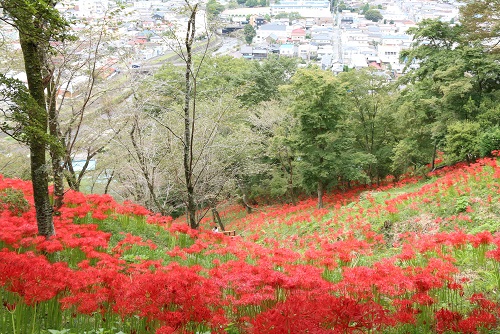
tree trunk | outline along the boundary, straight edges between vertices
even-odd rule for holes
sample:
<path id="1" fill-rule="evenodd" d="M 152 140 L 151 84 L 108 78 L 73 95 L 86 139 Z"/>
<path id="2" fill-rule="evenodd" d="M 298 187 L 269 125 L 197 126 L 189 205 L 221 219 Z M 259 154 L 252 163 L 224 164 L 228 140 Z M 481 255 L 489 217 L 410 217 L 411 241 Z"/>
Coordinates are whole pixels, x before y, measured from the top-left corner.
<path id="1" fill-rule="evenodd" d="M 324 189 L 324 185 L 322 181 L 318 181 L 317 192 L 318 196 L 318 200 L 317 207 L 319 209 L 323 208 L 323 201 Z"/>
<path id="2" fill-rule="evenodd" d="M 65 159 L 65 164 L 67 169 L 67 173 L 63 173 L 70 188 L 71 189 L 76 191 L 80 191 L 79 186 L 74 169 L 72 164 L 72 160 L 70 155 L 66 154 Z"/>
<path id="3" fill-rule="evenodd" d="M 238 177 L 236 179 L 236 184 L 242 195 L 241 199 L 242 199 L 243 206 L 245 207 L 246 211 L 248 214 L 252 213 L 252 207 L 249 205 L 248 200 L 248 191 L 246 186 L 245 185 L 244 181 L 240 180 L 242 179 Z"/>
<path id="4" fill-rule="evenodd" d="M 433 153 L 431 165 L 431 171 L 434 171 L 436 166 L 435 167 L 435 162 L 437 154 L 437 140 L 434 142 Z"/>
<path id="5" fill-rule="evenodd" d="M 189 226 L 194 229 L 198 229 L 198 223 L 196 220 L 196 209 L 193 179 L 193 144 L 194 132 L 195 110 L 195 105 L 191 111 L 191 100 L 193 92 L 191 81 L 192 73 L 192 46 L 194 41 L 195 31 L 195 20 L 197 9 L 197 3 L 191 10 L 191 14 L 188 23 L 185 42 L 186 52 L 185 89 L 184 112 L 184 143 L 183 162 L 187 195 L 186 202 L 186 213 Z"/>
<path id="6" fill-rule="evenodd" d="M 288 192 L 289 192 L 292 205 L 296 205 L 296 201 L 297 202 L 294 189 L 293 178 L 294 177 L 293 170 L 292 160 L 290 156 L 288 156 L 289 171 L 288 186 Z"/>
<path id="7" fill-rule="evenodd" d="M 109 187 L 113 179 L 114 173 L 114 169 L 109 176 L 107 180 L 106 185 L 104 190 L 104 194 L 108 194 L 109 190 Z"/>
<path id="8" fill-rule="evenodd" d="M 214 222 L 220 226 L 222 232 L 226 231 L 225 230 L 225 228 L 224 224 L 223 224 L 217 209 L 215 208 L 217 207 L 212 207 L 212 213 L 214 221 Z"/>
<path id="9" fill-rule="evenodd" d="M 49 238 L 55 234 L 53 219 L 53 211 L 48 191 L 48 171 L 46 157 L 46 140 L 48 120 L 43 83 L 41 75 L 41 58 L 36 43 L 22 32 L 20 32 L 20 42 L 24 60 L 29 90 L 31 95 L 36 103 L 36 106 L 29 107 L 28 114 L 31 130 L 29 141 L 31 175 L 33 187 L 35 207 L 38 227 L 38 234 Z"/>
<path id="10" fill-rule="evenodd" d="M 54 180 L 54 206 L 53 204 L 55 216 L 59 214 L 59 209 L 62 207 L 64 198 L 64 160 L 63 158 L 65 154 L 64 149 L 65 147 L 64 142 L 59 142 L 63 140 L 59 127 L 59 120 L 56 102 L 56 89 L 54 80 L 50 78 L 48 90 L 48 112 L 49 132 L 53 141 L 50 146 L 50 153 L 52 164 L 52 172 Z M 47 74 L 51 76 L 51 73 Z"/>

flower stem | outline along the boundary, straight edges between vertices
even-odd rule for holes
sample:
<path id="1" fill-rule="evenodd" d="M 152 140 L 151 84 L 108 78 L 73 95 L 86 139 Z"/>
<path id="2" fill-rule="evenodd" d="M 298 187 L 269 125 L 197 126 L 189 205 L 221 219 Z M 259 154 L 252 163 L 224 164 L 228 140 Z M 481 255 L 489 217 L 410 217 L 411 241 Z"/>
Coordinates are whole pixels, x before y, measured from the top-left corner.
<path id="1" fill-rule="evenodd" d="M 37 309 L 37 303 L 35 303 L 33 313 L 32 325 L 32 329 L 31 333 L 34 334 L 35 332 L 36 315 Z"/>

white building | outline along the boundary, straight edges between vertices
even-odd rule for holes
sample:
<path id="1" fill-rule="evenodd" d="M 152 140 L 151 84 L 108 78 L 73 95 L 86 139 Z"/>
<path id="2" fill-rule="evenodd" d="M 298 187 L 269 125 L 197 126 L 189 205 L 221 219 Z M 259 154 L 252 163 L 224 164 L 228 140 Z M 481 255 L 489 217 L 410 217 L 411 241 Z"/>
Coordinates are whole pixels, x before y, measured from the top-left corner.
<path id="1" fill-rule="evenodd" d="M 301 11 L 311 9 L 325 11 L 330 13 L 331 6 L 330 1 L 319 0 L 317 1 L 303 0 L 305 1 L 281 1 L 278 3 L 271 4 L 271 15 L 276 15 L 282 13 L 286 13 L 297 12 L 301 13 Z"/>
<path id="2" fill-rule="evenodd" d="M 258 44 L 266 42 L 266 38 L 267 40 L 271 35 L 273 40 L 278 40 L 282 39 L 286 40 L 288 37 L 287 25 L 273 23 L 265 24 L 261 26 L 257 29 L 255 38 L 254 39 L 254 43 Z"/>

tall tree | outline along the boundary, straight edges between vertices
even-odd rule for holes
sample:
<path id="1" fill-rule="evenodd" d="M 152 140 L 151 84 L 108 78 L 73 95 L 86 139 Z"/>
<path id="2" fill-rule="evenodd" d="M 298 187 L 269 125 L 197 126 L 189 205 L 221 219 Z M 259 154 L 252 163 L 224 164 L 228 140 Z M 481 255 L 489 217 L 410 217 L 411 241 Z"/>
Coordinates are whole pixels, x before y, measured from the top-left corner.
<path id="1" fill-rule="evenodd" d="M 305 181 L 309 187 L 315 185 L 318 199 L 318 208 L 323 207 L 323 196 L 327 186 L 336 181 L 338 175 L 340 162 L 339 157 L 345 147 L 341 147 L 340 124 L 345 110 L 343 105 L 345 92 L 340 83 L 330 72 L 323 71 L 318 68 L 300 69 L 295 74 L 290 85 L 286 89 L 293 102 L 291 106 L 293 112 L 298 121 L 294 143 Z"/>
<path id="2" fill-rule="evenodd" d="M 0 0 L 0 7 L 9 15 L 1 19 L 14 26 L 18 30 L 20 43 L 27 77 L 29 94 L 33 102 L 25 106 L 24 111 L 27 117 L 24 130 L 30 150 L 31 177 L 33 184 L 34 197 L 39 235 L 48 238 L 55 234 L 52 215 L 53 211 L 48 190 L 48 170 L 46 157 L 47 147 L 50 141 L 48 134 L 48 108 L 46 103 L 45 86 L 50 80 L 51 73 L 44 66 L 44 60 L 47 56 L 50 48 L 50 42 L 63 39 L 68 27 L 67 22 L 62 19 L 58 12 L 54 8 L 56 1 L 14 0 Z"/>
<path id="3" fill-rule="evenodd" d="M 247 175 L 247 179 L 248 188 L 252 188 L 251 195 L 257 197 L 264 198 L 270 196 L 273 200 L 280 199 L 284 197 L 285 201 L 295 204 L 297 200 L 297 193 L 300 188 L 299 176 L 296 170 L 297 164 L 292 146 L 293 130 L 296 126 L 296 119 L 289 110 L 286 105 L 287 101 L 279 100 L 264 101 L 254 108 L 254 112 L 250 117 L 250 121 L 252 130 L 260 139 L 262 147 L 261 151 L 256 154 L 259 159 L 258 161 L 250 161 L 251 166 Z"/>
<path id="4" fill-rule="evenodd" d="M 297 60 L 289 57 L 281 57 L 271 56 L 262 62 L 251 62 L 243 78 L 246 82 L 246 87 L 238 97 L 246 106 L 252 106 L 264 101 L 268 101 L 280 98 L 279 87 L 289 83 L 297 68 Z"/>
<path id="5" fill-rule="evenodd" d="M 355 149 L 375 157 L 377 163 L 368 165 L 367 173 L 373 182 L 378 182 L 390 173 L 390 158 L 396 137 L 393 132 L 394 124 L 394 119 L 392 116 L 391 101 L 393 94 L 389 94 L 391 88 L 388 78 L 378 72 L 374 69 L 364 69 L 345 72 L 339 74 L 339 78 L 346 87 L 346 101 L 349 106 L 349 115 L 348 120 L 355 136 Z"/>
<path id="6" fill-rule="evenodd" d="M 500 44 L 500 21 L 498 15 L 500 11 L 500 0 L 460 0 L 466 5 L 460 7 L 460 15 L 461 13 L 460 23 L 464 26 L 467 37 L 470 41 L 480 41 L 486 48 L 488 52 L 500 53 L 499 42 Z"/>
<path id="7" fill-rule="evenodd" d="M 238 95 L 238 79 L 228 69 L 238 72 L 238 68 L 248 64 L 240 60 L 225 57 L 215 58 L 208 57 L 208 43 L 204 42 L 196 45 L 196 37 L 201 33 L 210 40 L 214 37 L 212 26 L 206 20 L 200 23 L 199 4 L 186 2 L 183 13 L 188 15 L 187 26 L 180 37 L 180 31 L 172 31 L 170 35 L 175 45 L 172 49 L 182 61 L 183 66 L 166 65 L 154 78 L 150 87 L 148 102 L 143 110 L 161 126 L 168 134 L 171 146 L 167 147 L 165 142 L 165 153 L 169 155 L 165 160 L 172 165 L 181 157 L 181 161 L 168 169 L 175 178 L 175 193 L 182 198 L 188 225 L 193 228 L 198 228 L 201 219 L 205 213 L 202 209 L 207 205 L 211 205 L 221 192 L 233 169 L 230 160 L 217 153 L 226 145 L 222 144 L 221 137 L 227 136 L 233 131 L 233 127 L 227 124 L 237 124 L 232 119 L 234 110 L 238 111 L 238 104 L 234 97 Z M 228 82 L 236 83 L 228 93 Z M 136 128 L 133 133 L 136 137 L 139 133 Z M 151 89 L 156 93 L 151 97 Z"/>
<path id="8" fill-rule="evenodd" d="M 110 124 L 112 123 L 116 133 L 120 123 L 119 119 L 114 111 L 121 102 L 131 94 L 131 90 L 127 88 L 123 77 L 117 80 L 110 81 L 105 79 L 114 68 L 122 52 L 116 48 L 108 49 L 104 46 L 115 36 L 110 35 L 109 28 L 113 24 L 112 20 L 120 12 L 110 11 L 107 16 L 95 24 L 86 24 L 85 29 L 79 31 L 79 39 L 60 43 L 55 47 L 57 52 L 51 63 L 54 72 L 53 81 L 50 86 L 49 95 L 50 99 L 49 108 L 49 127 L 52 136 L 58 138 L 59 144 L 51 150 L 52 163 L 54 176 L 54 195 L 62 197 L 61 187 L 57 187 L 58 179 L 61 184 L 63 173 L 70 188 L 79 191 L 83 179 L 92 165 L 92 161 L 98 154 L 104 150 L 113 137 Z M 73 163 L 77 156 L 81 163 L 80 168 L 74 168 Z M 108 57 L 112 51 L 113 61 Z"/>
<path id="9" fill-rule="evenodd" d="M 418 147 L 414 147 L 412 155 L 417 158 L 427 156 L 427 163 L 433 162 L 436 155 L 436 150 L 444 145 L 448 127 L 456 121 L 474 121 L 479 118 L 491 125 L 495 125 L 495 118 L 489 111 L 491 102 L 500 86 L 500 65 L 493 53 L 484 51 L 489 47 L 470 39 L 467 36 L 468 27 L 450 24 L 436 20 L 424 20 L 415 28 L 409 30 L 414 36 L 414 42 L 411 48 L 402 52 L 402 57 L 408 61 L 408 72 L 402 79 L 406 88 L 402 91 L 399 111 L 406 113 L 399 118 L 402 122 L 401 126 L 405 129 L 419 129 L 409 131 L 401 144 L 399 152 L 407 151 L 410 147 L 409 143 L 419 143 Z M 447 136 L 449 140 L 458 136 Z M 413 134 L 413 138 L 408 138 L 409 134 Z M 424 154 L 415 154 L 416 150 Z"/>
<path id="10" fill-rule="evenodd" d="M 243 31 L 245 38 L 245 42 L 249 45 L 252 43 L 253 39 L 256 35 L 256 32 L 254 28 L 251 24 L 246 24 Z"/>

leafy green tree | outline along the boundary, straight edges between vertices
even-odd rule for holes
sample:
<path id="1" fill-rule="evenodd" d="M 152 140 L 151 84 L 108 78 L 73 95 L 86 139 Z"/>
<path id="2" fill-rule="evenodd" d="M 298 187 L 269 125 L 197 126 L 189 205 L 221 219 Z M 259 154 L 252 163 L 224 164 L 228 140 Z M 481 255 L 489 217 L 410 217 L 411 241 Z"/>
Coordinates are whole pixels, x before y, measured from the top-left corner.
<path id="1" fill-rule="evenodd" d="M 479 151 L 481 156 L 491 156 L 492 151 L 500 149 L 500 126 L 495 126 L 486 129 L 480 134 L 479 143 Z"/>
<path id="2" fill-rule="evenodd" d="M 296 119 L 292 114 L 287 107 L 287 101 L 281 100 L 271 100 L 262 102 L 253 108 L 249 120 L 252 131 L 258 136 L 263 144 L 263 150 L 259 153 L 260 161 L 259 173 L 253 173 L 247 177 L 248 188 L 251 189 L 250 195 L 261 199 L 270 197 L 275 200 L 281 200 L 295 204 L 297 200 L 297 195 L 300 190 L 300 175 L 297 171 L 297 164 L 291 143 L 292 143 L 293 130 L 296 125 Z M 254 167 L 257 162 L 253 162 Z"/>
<path id="3" fill-rule="evenodd" d="M 364 153 L 376 159 L 374 164 L 369 164 L 366 172 L 372 181 L 377 180 L 378 182 L 389 174 L 391 162 L 392 148 L 395 144 L 395 136 L 394 131 L 395 125 L 395 121 L 392 115 L 392 105 L 391 100 L 394 94 L 390 94 L 391 90 L 387 77 L 379 73 L 374 69 L 364 69 L 340 73 L 339 78 L 344 84 L 347 90 L 346 99 L 350 111 L 347 119 L 353 134 L 355 135 L 355 141 L 354 145 L 356 150 Z"/>
<path id="4" fill-rule="evenodd" d="M 436 20 L 424 20 L 415 28 L 410 29 L 409 33 L 414 33 L 414 43 L 410 49 L 402 52 L 402 57 L 407 60 L 408 69 L 412 68 L 402 79 L 406 86 L 402 93 L 399 111 L 411 112 L 399 117 L 408 124 L 402 126 L 408 130 L 410 121 L 419 130 L 412 133 L 419 138 L 413 137 L 414 141 L 421 144 L 417 149 L 433 153 L 429 156 L 429 160 L 434 156 L 437 148 L 445 143 L 444 139 L 451 124 L 457 121 L 472 121 L 481 120 L 485 126 L 492 126 L 498 124 L 498 119 L 491 110 L 496 109 L 491 102 L 497 96 L 500 85 L 499 77 L 500 67 L 494 54 L 485 52 L 485 46 L 480 43 L 468 40 L 464 26 L 452 25 Z M 419 116 L 412 118 L 411 113 Z"/>
<path id="5" fill-rule="evenodd" d="M 288 16 L 290 20 L 290 21 L 294 21 L 302 18 L 301 14 L 298 12 L 291 12 L 291 14 L 290 12 Z"/>
<path id="6" fill-rule="evenodd" d="M 52 216 L 53 210 L 48 191 L 48 172 L 46 156 L 47 148 L 52 140 L 48 134 L 48 127 L 49 111 L 46 104 L 45 86 L 52 75 L 45 66 L 50 47 L 49 41 L 59 41 L 64 39 L 68 26 L 67 22 L 62 19 L 55 7 L 56 1 L 8 0 L 0 0 L 0 7 L 7 15 L 1 18 L 16 28 L 19 33 L 19 38 L 24 61 L 24 65 L 28 83 L 28 89 L 25 93 L 20 87 L 11 86 L 15 92 L 19 93 L 21 98 L 14 98 L 20 108 L 19 113 L 23 114 L 21 126 L 23 132 L 21 137 L 26 141 L 30 149 L 31 175 L 33 186 L 36 214 L 39 234 L 48 238 L 55 234 Z"/>
<path id="7" fill-rule="evenodd" d="M 250 7 L 257 7 L 259 4 L 259 0 L 246 0 L 245 2 L 245 6 Z"/>
<path id="8" fill-rule="evenodd" d="M 251 24 L 246 24 L 243 31 L 246 43 L 250 45 L 252 43 L 253 39 L 256 35 L 256 32 L 254 28 Z"/>
<path id="9" fill-rule="evenodd" d="M 289 17 L 288 13 L 284 12 L 280 13 L 279 13 L 274 16 L 275 20 L 276 19 L 288 18 Z"/>
<path id="10" fill-rule="evenodd" d="M 246 81 L 246 89 L 237 97 L 247 106 L 255 105 L 263 101 L 268 101 L 279 97 L 279 87 L 288 83 L 290 79 L 297 69 L 297 62 L 294 58 L 271 56 L 261 62 L 252 62 L 250 67 L 244 75 L 242 79 Z"/>
<path id="11" fill-rule="evenodd" d="M 238 2 L 234 1 L 236 0 L 232 0 L 228 2 L 227 7 L 229 9 L 234 9 L 238 7 Z"/>
<path id="12" fill-rule="evenodd" d="M 464 26 L 468 41 L 479 41 L 484 44 L 486 50 L 490 52 L 499 53 L 498 47 L 498 39 L 500 36 L 500 23 L 498 19 L 498 14 L 500 11 L 500 0 L 460 0 L 467 5 L 460 7 L 460 15 L 461 13 L 460 23 Z"/>
<path id="13" fill-rule="evenodd" d="M 211 17 L 217 17 L 223 10 L 224 12 L 224 5 L 220 4 L 217 0 L 208 0 L 206 7 L 207 14 Z"/>
<path id="14" fill-rule="evenodd" d="M 290 86 L 286 87 L 287 96 L 292 99 L 291 109 L 297 120 L 297 125 L 293 144 L 306 187 L 316 187 L 318 199 L 318 208 L 323 207 L 323 195 L 328 186 L 337 181 L 341 166 L 341 155 L 345 147 L 342 134 L 341 121 L 345 112 L 344 100 L 345 92 L 340 83 L 330 72 L 323 71 L 318 68 L 299 69 L 293 77 Z"/>
<path id="15" fill-rule="evenodd" d="M 463 161 L 471 162 L 480 157 L 480 135 L 481 127 L 479 123 L 467 121 L 459 121 L 448 126 L 447 136 L 446 134 L 445 156 L 450 163 Z"/>
<path id="16" fill-rule="evenodd" d="M 364 13 L 364 17 L 368 20 L 370 20 L 374 22 L 377 22 L 383 19 L 383 15 L 378 10 L 374 9 L 370 9 Z"/>
<path id="17" fill-rule="evenodd" d="M 393 150 L 393 154 L 391 157 L 392 163 L 391 167 L 395 177 L 397 178 L 411 170 L 415 173 L 420 171 L 428 160 L 428 156 L 425 151 L 420 149 L 421 144 L 419 141 L 420 138 L 410 137 L 406 137 L 399 141 Z"/>

